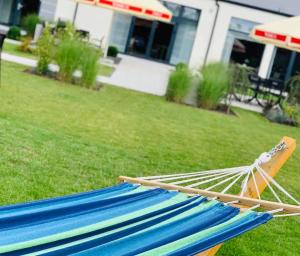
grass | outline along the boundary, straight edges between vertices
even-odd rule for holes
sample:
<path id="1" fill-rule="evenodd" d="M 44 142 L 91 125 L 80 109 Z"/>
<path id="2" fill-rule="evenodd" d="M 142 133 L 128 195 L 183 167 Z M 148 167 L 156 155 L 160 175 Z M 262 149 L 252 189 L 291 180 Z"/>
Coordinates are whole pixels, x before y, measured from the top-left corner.
<path id="1" fill-rule="evenodd" d="M 100 65 L 99 75 L 104 76 L 110 77 L 115 70 L 115 68 L 107 65 L 101 64 Z"/>
<path id="2" fill-rule="evenodd" d="M 20 51 L 19 48 L 20 46 L 18 45 L 6 42 L 5 41 L 3 48 L 3 52 L 7 53 L 21 57 L 23 57 L 33 59 L 37 59 L 37 56 L 32 53 L 28 53 Z"/>
<path id="3" fill-rule="evenodd" d="M 286 134 L 300 141 L 300 129 L 283 126 L 270 123 L 257 114 L 237 109 L 239 117 L 230 116 L 169 103 L 162 98 L 108 86 L 97 92 L 65 84 L 24 73 L 21 66 L 3 62 L 3 84 L 0 90 L 0 168 L 1 182 L 0 201 L 1 205 L 57 196 L 100 188 L 116 184 L 118 175 L 140 176 L 211 169 L 249 164 L 261 153 L 269 149 Z M 226 256 L 245 255 L 280 255 L 293 256 L 298 255 L 300 248 L 299 238 L 300 234 L 298 218 L 276 220 L 227 243 L 222 248 L 218 255 Z M 276 179 L 299 199 L 300 193 L 299 182 L 300 150 L 298 149 L 291 160 L 287 163 Z"/>
<path id="4" fill-rule="evenodd" d="M 37 59 L 37 56 L 31 53 L 25 53 L 19 50 L 19 45 L 12 44 L 7 42 L 6 41 L 3 48 L 3 52 L 22 57 L 33 59 Z M 102 64 L 100 64 L 99 73 L 97 73 L 101 76 L 107 76 L 107 77 L 111 76 L 115 69 L 113 67 Z"/>

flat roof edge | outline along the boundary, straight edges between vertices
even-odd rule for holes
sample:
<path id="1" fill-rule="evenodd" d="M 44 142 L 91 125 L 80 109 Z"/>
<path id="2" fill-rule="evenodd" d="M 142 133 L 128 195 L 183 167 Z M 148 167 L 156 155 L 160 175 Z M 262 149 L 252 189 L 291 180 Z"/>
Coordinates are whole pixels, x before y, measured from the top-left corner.
<path id="1" fill-rule="evenodd" d="M 257 10 L 266 12 L 270 13 L 284 16 L 288 17 L 292 17 L 296 15 L 294 15 L 277 11 L 264 8 L 251 5 L 243 3 L 241 3 L 229 0 L 215 0 L 218 2 L 222 2 L 227 3 L 244 7 Z"/>

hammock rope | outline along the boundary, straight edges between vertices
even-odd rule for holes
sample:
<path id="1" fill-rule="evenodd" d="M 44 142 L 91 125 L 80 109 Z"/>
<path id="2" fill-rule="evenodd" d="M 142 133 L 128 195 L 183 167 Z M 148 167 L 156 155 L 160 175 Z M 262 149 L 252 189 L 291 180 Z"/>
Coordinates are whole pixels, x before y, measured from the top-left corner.
<path id="1" fill-rule="evenodd" d="M 259 158 L 255 160 L 253 165 L 230 168 L 186 173 L 145 177 L 137 178 L 140 180 L 163 183 L 177 186 L 179 185 L 185 188 L 200 189 L 206 191 L 217 191 L 214 189 L 220 190 L 221 195 L 229 192 L 234 186 L 239 185 L 241 189 L 240 197 L 247 197 L 247 186 L 250 180 L 253 181 L 255 192 L 259 200 L 263 200 L 258 186 L 257 178 L 261 177 L 261 178 L 266 184 L 267 188 L 279 203 L 283 204 L 284 202 L 279 193 L 284 194 L 286 198 L 292 201 L 297 205 L 300 205 L 300 202 L 268 174 L 261 166 L 267 163 L 278 153 L 286 149 L 286 144 L 282 141 L 281 143 L 268 152 L 261 154 Z M 268 213 L 273 214 L 284 211 L 280 208 L 268 211 Z M 254 210 L 260 208 L 260 203 L 249 208 L 250 210 Z M 282 214 L 279 216 L 298 216 L 298 214 L 293 213 L 291 214 Z M 228 202 L 225 204 L 236 204 L 236 199 L 232 202 Z M 212 200 L 218 199 L 218 197 L 213 197 Z M 255 172 L 259 174 L 255 176 Z"/>

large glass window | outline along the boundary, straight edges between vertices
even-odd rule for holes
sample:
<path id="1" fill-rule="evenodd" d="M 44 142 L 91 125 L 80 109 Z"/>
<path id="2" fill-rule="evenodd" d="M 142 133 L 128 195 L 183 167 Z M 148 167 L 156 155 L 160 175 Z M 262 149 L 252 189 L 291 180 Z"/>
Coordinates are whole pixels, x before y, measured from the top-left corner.
<path id="1" fill-rule="evenodd" d="M 190 19 L 198 22 L 200 14 L 199 10 L 192 8 L 188 7 L 184 7 L 183 10 L 182 17 L 187 18 L 185 19 Z"/>
<path id="2" fill-rule="evenodd" d="M 254 42 L 246 40 L 240 39 L 235 39 L 233 45 L 231 53 L 230 60 L 232 63 L 236 63 L 249 66 L 250 67 L 257 69 L 259 68 L 262 57 L 264 50 L 264 45 Z"/>
<path id="3" fill-rule="evenodd" d="M 249 35 L 251 31 L 257 24 L 253 22 L 241 19 L 236 18 L 232 18 L 231 20 L 229 29 L 223 53 L 223 61 L 228 63 L 229 62 L 236 63 L 248 66 L 258 70 L 261 62 L 265 47 L 265 45 L 256 42 L 251 39 Z"/>
<path id="4" fill-rule="evenodd" d="M 188 63 L 192 52 L 197 31 L 198 23 L 200 16 L 200 10 L 176 4 L 172 4 L 174 7 L 170 8 L 170 3 L 164 1 L 164 4 L 173 11 L 175 9 L 176 11 L 176 15 L 174 15 L 173 21 L 175 25 L 175 32 L 173 36 L 173 48 L 171 49 L 170 62 L 171 64 L 175 65 L 179 63 Z M 175 7 L 176 5 L 176 10 Z"/>
<path id="5" fill-rule="evenodd" d="M 188 63 L 190 58 L 196 34 L 197 27 L 197 23 L 187 20 L 183 20 L 176 26 L 178 26 L 173 49 L 170 61 L 170 63 L 175 65 L 181 62 L 186 63 Z"/>
<path id="6" fill-rule="evenodd" d="M 127 15 L 118 13 L 115 13 L 112 28 L 110 34 L 111 35 L 110 40 L 110 45 L 116 46 L 120 52 L 125 52 L 128 38 L 128 36 L 130 29 L 132 20 L 132 16 Z"/>
<path id="7" fill-rule="evenodd" d="M 0 23 L 6 24 L 10 23 L 10 18 L 13 4 L 13 0 L 0 0 Z"/>

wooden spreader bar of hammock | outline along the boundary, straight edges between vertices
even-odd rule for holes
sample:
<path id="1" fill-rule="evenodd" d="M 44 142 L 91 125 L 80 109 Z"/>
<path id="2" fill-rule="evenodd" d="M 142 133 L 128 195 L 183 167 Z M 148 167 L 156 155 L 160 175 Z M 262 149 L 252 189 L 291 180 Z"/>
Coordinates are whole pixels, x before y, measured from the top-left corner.
<path id="1" fill-rule="evenodd" d="M 157 187 L 168 190 L 173 190 L 183 192 L 183 193 L 199 195 L 211 198 L 216 198 L 220 201 L 226 203 L 235 201 L 239 201 L 233 205 L 240 208 L 250 208 L 255 206 L 260 205 L 260 208 L 270 211 L 275 210 L 282 209 L 282 213 L 283 212 L 290 214 L 296 213 L 300 213 L 300 206 L 291 205 L 287 204 L 272 202 L 269 201 L 250 198 L 238 196 L 239 195 L 223 194 L 218 192 L 214 192 L 200 189 L 190 188 L 169 184 L 153 181 L 145 180 L 137 178 L 133 178 L 124 176 L 120 176 L 118 180 L 131 183 L 138 184 L 150 187 Z"/>

